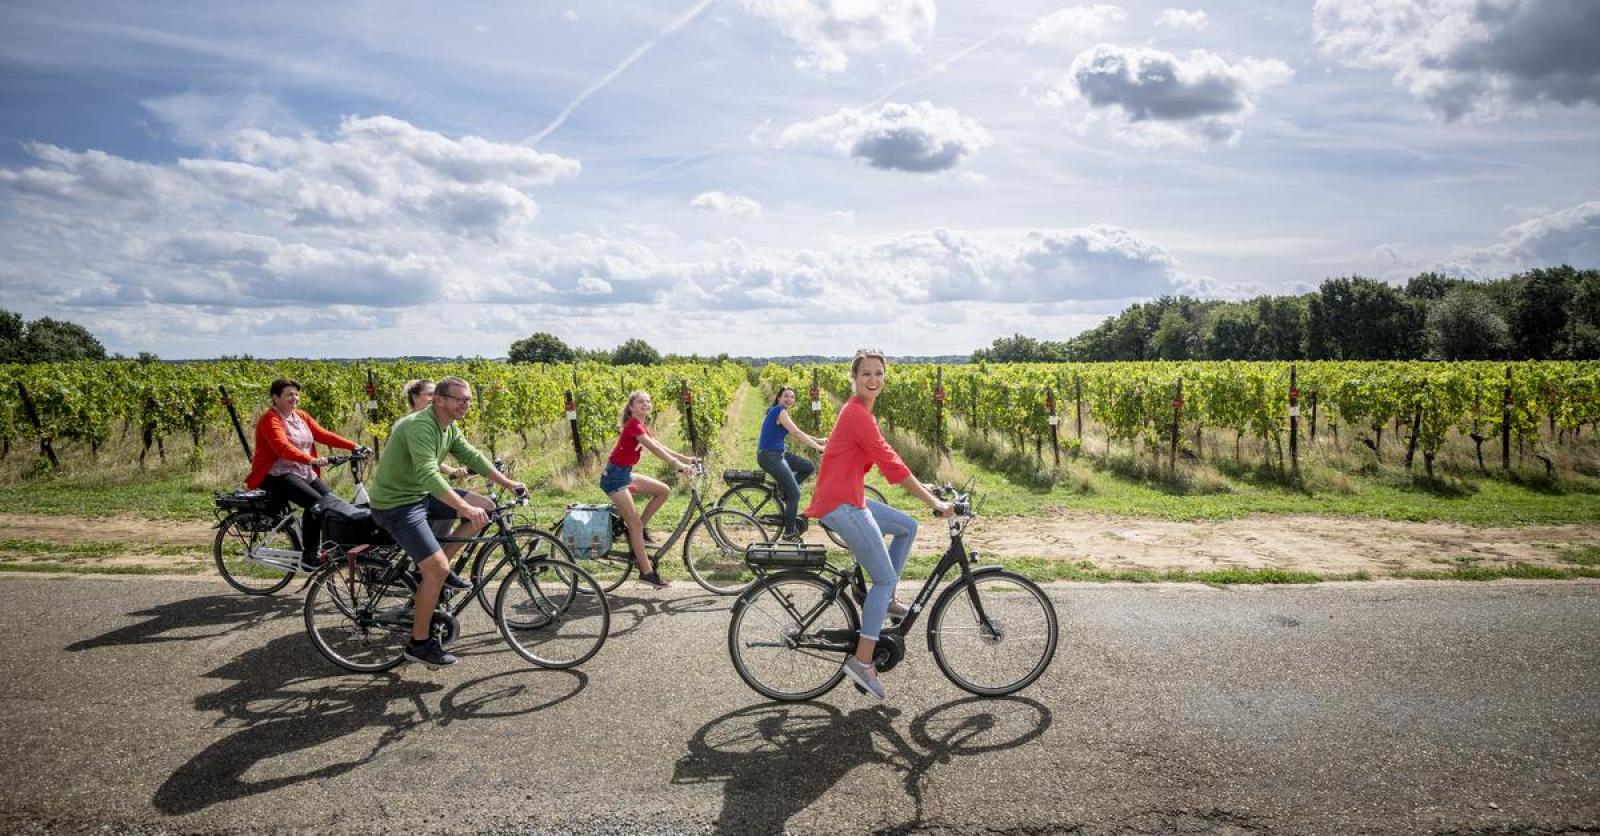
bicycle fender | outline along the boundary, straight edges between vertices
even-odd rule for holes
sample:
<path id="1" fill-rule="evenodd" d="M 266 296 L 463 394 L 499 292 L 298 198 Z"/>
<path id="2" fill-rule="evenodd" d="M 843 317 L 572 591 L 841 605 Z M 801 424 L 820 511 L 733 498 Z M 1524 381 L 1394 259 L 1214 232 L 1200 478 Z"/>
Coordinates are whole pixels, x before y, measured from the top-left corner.
<path id="1" fill-rule="evenodd" d="M 941 610 L 948 602 L 951 597 L 963 591 L 964 583 L 959 581 L 944 590 L 935 601 L 929 612 L 926 630 L 926 638 L 930 645 L 933 640 L 933 620 L 930 614 Z M 980 566 L 970 569 L 970 576 L 974 578 L 991 574 L 1006 572 L 1005 567 L 997 565 Z"/>

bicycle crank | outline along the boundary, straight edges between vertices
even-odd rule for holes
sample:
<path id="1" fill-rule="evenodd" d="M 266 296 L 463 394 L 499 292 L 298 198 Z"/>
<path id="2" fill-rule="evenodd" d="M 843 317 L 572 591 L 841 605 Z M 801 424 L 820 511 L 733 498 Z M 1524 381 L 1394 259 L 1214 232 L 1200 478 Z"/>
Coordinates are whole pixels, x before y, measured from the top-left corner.
<path id="1" fill-rule="evenodd" d="M 441 646 L 446 647 L 456 639 L 459 634 L 459 623 L 457 618 L 448 612 L 436 609 L 433 614 L 431 628 L 432 636 L 438 640 Z"/>
<path id="2" fill-rule="evenodd" d="M 886 631 L 881 633 L 874 651 L 873 661 L 876 669 L 880 672 L 886 672 L 892 670 L 904 657 L 905 646 L 903 637 L 898 633 Z"/>

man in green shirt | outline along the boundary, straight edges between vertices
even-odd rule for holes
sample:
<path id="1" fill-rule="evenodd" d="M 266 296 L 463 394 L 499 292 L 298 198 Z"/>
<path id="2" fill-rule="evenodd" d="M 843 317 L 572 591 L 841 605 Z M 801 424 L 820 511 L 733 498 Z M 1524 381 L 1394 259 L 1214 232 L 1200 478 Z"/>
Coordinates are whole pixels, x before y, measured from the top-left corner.
<path id="1" fill-rule="evenodd" d="M 457 421 L 465 416 L 473 400 L 470 386 L 460 377 L 448 377 L 436 382 L 433 405 L 396 420 L 376 471 L 369 483 L 370 503 L 374 521 L 390 534 L 417 565 L 422 577 L 416 595 L 412 640 L 404 652 L 406 658 L 434 668 L 454 665 L 458 660 L 429 635 L 432 617 L 442 587 L 451 576 L 449 561 L 463 544 L 456 543 L 442 549 L 430 526 L 430 520 L 461 519 L 451 536 L 474 537 L 489 523 L 486 512 L 463 499 L 465 492 L 451 489 L 438 470 L 446 453 L 505 488 L 519 494 L 525 491 L 525 486 L 502 475 L 489 460 L 467 442 Z"/>

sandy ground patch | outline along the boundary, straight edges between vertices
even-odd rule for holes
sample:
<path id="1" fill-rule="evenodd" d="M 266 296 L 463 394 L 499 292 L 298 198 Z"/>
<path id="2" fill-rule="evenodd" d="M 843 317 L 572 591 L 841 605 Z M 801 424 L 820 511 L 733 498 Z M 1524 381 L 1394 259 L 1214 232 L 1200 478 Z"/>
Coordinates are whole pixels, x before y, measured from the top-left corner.
<path id="1" fill-rule="evenodd" d="M 70 516 L 0 513 L 0 539 L 23 539 L 72 544 L 109 542 L 138 543 L 150 547 L 211 544 L 216 535 L 210 521 L 186 521 L 152 520 L 128 516 L 90 519 Z"/>

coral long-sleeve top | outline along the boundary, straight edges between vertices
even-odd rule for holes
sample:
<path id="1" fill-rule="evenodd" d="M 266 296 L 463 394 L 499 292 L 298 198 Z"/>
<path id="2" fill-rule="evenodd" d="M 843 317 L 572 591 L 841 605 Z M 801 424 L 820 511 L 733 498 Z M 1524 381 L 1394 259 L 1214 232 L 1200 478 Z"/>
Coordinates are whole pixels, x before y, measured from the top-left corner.
<path id="1" fill-rule="evenodd" d="M 843 406 L 824 450 L 813 500 L 803 513 L 809 518 L 822 518 L 842 504 L 849 504 L 859 508 L 865 508 L 864 477 L 875 464 L 886 480 L 896 485 L 912 475 L 910 470 L 883 437 L 872 413 L 858 397 L 851 396 Z"/>

